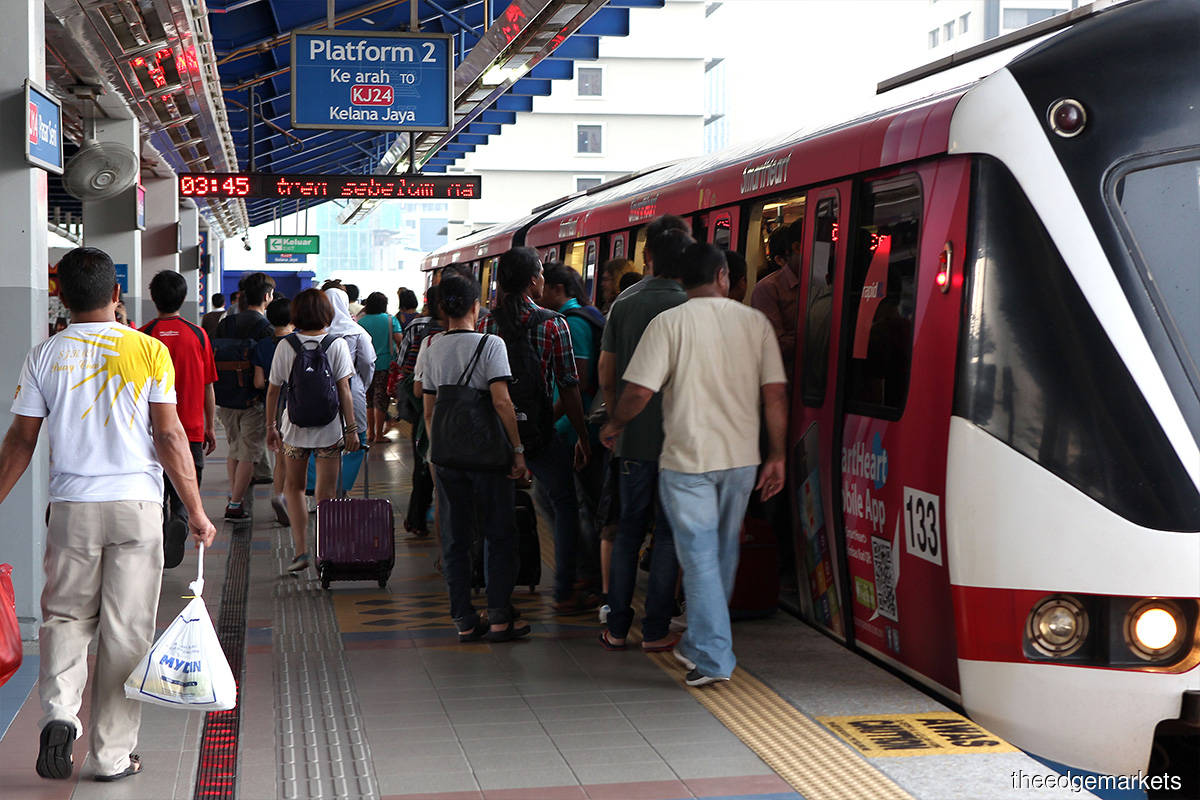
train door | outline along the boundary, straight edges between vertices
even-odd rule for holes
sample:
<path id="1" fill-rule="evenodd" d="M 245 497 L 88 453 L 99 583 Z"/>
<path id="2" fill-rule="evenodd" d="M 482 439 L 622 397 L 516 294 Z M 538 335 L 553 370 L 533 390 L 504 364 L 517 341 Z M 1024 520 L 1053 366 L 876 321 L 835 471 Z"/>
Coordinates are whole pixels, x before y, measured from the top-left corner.
<path id="1" fill-rule="evenodd" d="M 942 256 L 948 265 L 963 252 L 970 173 L 967 159 L 950 159 L 863 183 L 843 230 L 850 250 L 845 259 L 844 279 L 834 282 L 833 297 L 842 299 L 832 318 L 841 320 L 841 340 L 828 352 L 840 353 L 837 380 L 840 417 L 830 473 L 835 499 L 827 508 L 839 508 L 845 557 L 846 596 L 850 605 L 855 645 L 953 697 L 958 689 L 954 617 L 943 528 L 946 463 L 960 301 L 947 282 L 938 278 Z"/>
<path id="2" fill-rule="evenodd" d="M 846 591 L 846 554 L 837 520 L 831 509 L 840 508 L 838 486 L 840 463 L 837 457 L 837 358 L 841 332 L 833 323 L 842 313 L 842 290 L 846 245 L 840 228 L 850 197 L 850 184 L 846 182 L 809 191 L 803 211 L 806 235 L 802 251 L 796 374 L 792 376 L 789 434 L 789 489 L 793 499 L 794 551 L 802 610 L 810 620 L 837 638 L 847 640 Z M 765 258 L 765 241 L 768 235 L 765 227 L 759 237 L 763 252 L 754 254 L 761 263 Z M 765 207 L 764 218 L 773 210 Z"/>

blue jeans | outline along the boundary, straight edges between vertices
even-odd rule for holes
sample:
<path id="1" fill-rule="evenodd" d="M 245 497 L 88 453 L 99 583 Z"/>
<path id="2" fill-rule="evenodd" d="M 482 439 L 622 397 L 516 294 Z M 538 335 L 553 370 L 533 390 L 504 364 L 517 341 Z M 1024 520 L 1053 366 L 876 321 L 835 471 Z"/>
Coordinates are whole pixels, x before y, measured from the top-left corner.
<path id="1" fill-rule="evenodd" d="M 575 489 L 573 463 L 571 453 L 562 437 L 555 434 L 550 442 L 535 454 L 526 454 L 526 465 L 541 485 L 539 489 L 548 496 L 554 513 L 555 573 L 555 600 L 564 601 L 571 597 L 575 579 L 577 546 L 580 535 L 579 509 Z"/>
<path id="2" fill-rule="evenodd" d="M 638 553 L 653 514 L 654 535 L 645 605 L 646 615 L 642 622 L 644 641 L 654 641 L 667 637 L 673 608 L 678 567 L 672 529 L 656 491 L 659 473 L 658 462 L 632 459 L 619 459 L 618 470 L 620 501 L 620 519 L 611 560 L 608 599 L 610 610 L 606 623 L 611 637 L 621 639 L 627 635 L 633 620 L 632 598 L 637 579 Z"/>
<path id="3" fill-rule="evenodd" d="M 471 547 L 476 535 L 483 536 L 489 623 L 496 624 L 508 623 L 511 595 L 515 576 L 514 511 L 514 482 L 502 473 L 471 471 L 438 467 L 434 470 L 442 545 L 442 558 L 450 602 L 451 615 L 459 631 L 472 630 L 478 618 L 471 600 Z"/>
<path id="4" fill-rule="evenodd" d="M 739 532 L 756 479 L 757 467 L 750 466 L 695 474 L 661 470 L 659 476 L 661 500 L 674 531 L 687 601 L 688 629 L 675 650 L 695 663 L 700 673 L 710 677 L 730 677 L 736 665 L 732 644 L 728 604 L 733 591 L 739 556 Z"/>

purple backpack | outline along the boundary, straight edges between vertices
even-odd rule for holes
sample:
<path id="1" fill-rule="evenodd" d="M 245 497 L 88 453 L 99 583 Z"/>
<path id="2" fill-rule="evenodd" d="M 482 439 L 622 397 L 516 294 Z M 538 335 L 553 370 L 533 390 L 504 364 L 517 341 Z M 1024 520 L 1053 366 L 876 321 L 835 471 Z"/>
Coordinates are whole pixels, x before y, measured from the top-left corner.
<path id="1" fill-rule="evenodd" d="M 333 421 L 339 413 L 340 405 L 336 385 L 327 354 L 328 349 L 338 337 L 331 334 L 326 335 L 319 343 L 314 341 L 302 342 L 297 334 L 293 333 L 284 338 L 295 351 L 295 357 L 288 380 L 286 396 L 287 413 L 293 424 L 302 427 L 322 427 Z"/>

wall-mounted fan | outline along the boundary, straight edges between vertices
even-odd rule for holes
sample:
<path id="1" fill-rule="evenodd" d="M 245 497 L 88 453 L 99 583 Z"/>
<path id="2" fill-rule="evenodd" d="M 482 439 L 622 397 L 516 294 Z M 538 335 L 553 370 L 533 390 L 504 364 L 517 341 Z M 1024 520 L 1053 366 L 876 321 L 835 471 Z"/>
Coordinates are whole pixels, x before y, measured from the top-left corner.
<path id="1" fill-rule="evenodd" d="M 63 177 L 64 188 L 71 196 L 84 201 L 102 200 L 116 196 L 133 185 L 139 175 L 139 164 L 136 154 L 127 146 L 111 142 L 100 142 L 95 139 L 94 122 L 90 119 L 85 121 L 86 131 L 84 144 L 65 166 Z"/>

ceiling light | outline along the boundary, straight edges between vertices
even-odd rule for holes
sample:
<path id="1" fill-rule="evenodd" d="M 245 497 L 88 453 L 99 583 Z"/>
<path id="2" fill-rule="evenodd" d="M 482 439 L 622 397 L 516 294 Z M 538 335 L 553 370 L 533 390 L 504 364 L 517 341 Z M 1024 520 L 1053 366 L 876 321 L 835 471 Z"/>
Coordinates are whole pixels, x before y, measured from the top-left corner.
<path id="1" fill-rule="evenodd" d="M 514 82 L 526 74 L 529 70 L 529 66 L 525 63 L 517 67 L 494 65 L 484 72 L 480 79 L 481 84 L 488 86 L 497 86 L 509 81 Z"/>

